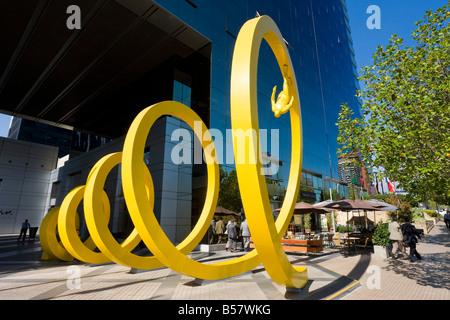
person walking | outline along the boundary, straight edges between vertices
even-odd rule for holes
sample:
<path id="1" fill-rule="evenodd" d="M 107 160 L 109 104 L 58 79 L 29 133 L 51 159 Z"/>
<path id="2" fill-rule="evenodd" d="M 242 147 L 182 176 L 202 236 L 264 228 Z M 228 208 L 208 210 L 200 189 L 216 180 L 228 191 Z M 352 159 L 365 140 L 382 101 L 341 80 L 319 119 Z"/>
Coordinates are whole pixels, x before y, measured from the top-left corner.
<path id="1" fill-rule="evenodd" d="M 388 230 L 389 228 L 390 235 L 390 239 L 392 242 L 392 257 L 396 259 L 398 258 L 398 251 L 400 250 L 404 259 L 407 259 L 407 256 L 405 248 L 403 244 L 403 234 L 400 226 L 398 222 L 398 218 L 397 217 L 393 217 L 393 222 L 389 223 Z"/>
<path id="2" fill-rule="evenodd" d="M 215 241 L 216 231 L 215 233 L 216 219 L 214 216 L 210 224 L 210 226 L 208 232 L 209 236 L 209 240 L 208 242 L 209 244 L 213 244 Z"/>
<path id="3" fill-rule="evenodd" d="M 241 224 L 240 229 L 243 240 L 243 247 L 244 251 L 249 251 L 250 249 L 250 236 L 251 236 L 247 221 L 246 218 Z"/>
<path id="4" fill-rule="evenodd" d="M 237 249 L 237 240 L 238 236 L 235 223 L 236 223 L 236 219 L 234 217 L 231 222 L 227 226 L 227 230 L 229 242 L 230 246 L 229 245 L 230 252 L 235 252 Z"/>
<path id="5" fill-rule="evenodd" d="M 22 224 L 22 225 L 19 236 L 18 240 L 20 240 L 23 234 L 23 239 L 22 239 L 24 242 L 26 235 L 27 231 L 30 227 L 30 223 L 29 225 L 28 220 L 27 218 Z"/>
<path id="6" fill-rule="evenodd" d="M 446 225 L 447 228 L 450 228 L 450 210 L 448 209 L 446 209 L 446 213 L 444 215 L 444 221 Z"/>
<path id="7" fill-rule="evenodd" d="M 217 244 L 220 244 L 223 238 L 224 232 L 225 232 L 225 228 L 224 223 L 221 217 L 218 218 L 220 219 L 216 222 L 215 227 L 215 232 L 217 236 L 218 240 Z"/>
<path id="8" fill-rule="evenodd" d="M 225 235 L 227 238 L 227 242 L 225 248 L 225 249 L 227 252 L 230 246 L 230 241 L 228 235 L 228 227 L 232 222 L 232 220 L 229 220 L 226 227 L 225 228 Z"/>
<path id="9" fill-rule="evenodd" d="M 422 258 L 420 254 L 418 252 L 416 248 L 416 244 L 418 241 L 418 237 L 420 240 L 420 236 L 421 232 L 416 229 L 414 225 L 411 224 L 409 220 L 408 220 L 403 224 L 402 224 L 401 228 L 403 235 L 403 240 L 410 248 L 410 253 L 409 258 L 411 262 L 415 262 L 417 260 L 421 260 Z"/>

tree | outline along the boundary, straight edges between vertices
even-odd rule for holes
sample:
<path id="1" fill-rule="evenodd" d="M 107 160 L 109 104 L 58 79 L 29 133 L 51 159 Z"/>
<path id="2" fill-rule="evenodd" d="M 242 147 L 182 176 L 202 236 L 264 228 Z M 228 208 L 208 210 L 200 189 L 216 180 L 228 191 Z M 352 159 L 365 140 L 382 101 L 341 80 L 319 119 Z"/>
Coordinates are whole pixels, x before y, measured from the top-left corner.
<path id="1" fill-rule="evenodd" d="M 386 48 L 379 46 L 373 56 L 373 65 L 362 68 L 362 73 L 359 80 L 364 81 L 364 89 L 357 94 L 362 100 L 363 118 L 355 117 L 346 103 L 342 105 L 337 124 L 339 128 L 338 143 L 340 147 L 336 153 L 343 155 L 359 152 L 363 163 L 369 167 L 383 168 L 382 177 L 378 172 L 378 178 L 386 177 L 399 183 L 406 191 L 423 199 L 433 199 L 440 203 L 450 204 L 450 45 L 450 0 L 449 4 L 435 11 L 427 11 L 423 20 L 416 22 L 417 29 L 411 33 L 416 46 L 404 47 L 402 38 L 393 34 Z"/>
<path id="2" fill-rule="evenodd" d="M 242 202 L 240 194 L 239 189 L 236 170 L 234 169 L 229 173 L 225 172 L 221 166 L 220 169 L 220 183 L 219 192 L 218 205 L 238 213 L 241 211 L 242 206 Z"/>

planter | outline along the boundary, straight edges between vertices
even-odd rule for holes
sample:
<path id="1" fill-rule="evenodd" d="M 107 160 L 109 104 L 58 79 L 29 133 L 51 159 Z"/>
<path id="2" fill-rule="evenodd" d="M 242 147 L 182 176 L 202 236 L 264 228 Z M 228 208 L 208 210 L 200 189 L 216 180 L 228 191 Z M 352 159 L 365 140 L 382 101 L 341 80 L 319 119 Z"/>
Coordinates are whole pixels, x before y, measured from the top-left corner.
<path id="1" fill-rule="evenodd" d="M 384 246 L 380 246 L 374 245 L 374 255 L 381 258 L 387 259 L 389 256 L 389 248 Z"/>
<path id="2" fill-rule="evenodd" d="M 315 252 L 313 253 L 322 252 L 323 250 L 323 241 L 321 240 L 309 240 L 289 239 L 282 239 L 281 242 L 284 250 L 286 251 L 307 252 Z"/>
<path id="3" fill-rule="evenodd" d="M 431 230 L 434 226 L 434 222 L 431 220 L 424 220 L 426 221 L 414 222 L 413 224 L 417 229 L 421 229 L 423 230 L 425 235 L 427 235 Z"/>

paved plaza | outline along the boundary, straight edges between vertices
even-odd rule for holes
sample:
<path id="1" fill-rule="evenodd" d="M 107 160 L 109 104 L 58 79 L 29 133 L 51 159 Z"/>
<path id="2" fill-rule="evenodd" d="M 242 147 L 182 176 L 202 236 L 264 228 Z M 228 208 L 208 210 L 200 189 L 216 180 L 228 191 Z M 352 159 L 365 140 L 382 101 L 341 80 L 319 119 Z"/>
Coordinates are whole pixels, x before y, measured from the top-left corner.
<path id="1" fill-rule="evenodd" d="M 114 263 L 94 265 L 77 262 L 45 261 L 39 260 L 42 253 L 38 238 L 34 240 L 17 241 L 17 235 L 0 236 L 0 301 L 9 300 L 187 300 L 224 300 L 229 301 L 266 300 L 450 300 L 450 276 L 448 269 L 450 258 L 449 250 L 450 230 L 446 228 L 444 223 L 440 221 L 419 243 L 417 248 L 424 260 L 413 263 L 409 261 L 377 258 L 373 253 L 362 252 L 350 255 L 342 255 L 336 250 L 327 248 L 321 254 L 289 254 L 289 259 L 294 266 L 308 266 L 309 283 L 299 292 L 290 292 L 273 282 L 262 265 L 242 275 L 217 281 L 203 281 L 179 274 L 167 268 L 163 268 L 149 271 L 131 269 Z M 244 252 L 231 253 L 222 250 L 208 253 L 197 251 L 191 252 L 191 257 L 204 263 L 212 263 L 239 256 Z"/>

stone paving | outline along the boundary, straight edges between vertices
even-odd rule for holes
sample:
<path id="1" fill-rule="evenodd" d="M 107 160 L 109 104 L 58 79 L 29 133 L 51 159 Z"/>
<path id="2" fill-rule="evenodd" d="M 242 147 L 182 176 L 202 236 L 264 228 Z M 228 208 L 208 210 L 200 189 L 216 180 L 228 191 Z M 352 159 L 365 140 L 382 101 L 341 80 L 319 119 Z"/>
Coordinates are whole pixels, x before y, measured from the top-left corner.
<path id="1" fill-rule="evenodd" d="M 450 300 L 450 274 L 449 270 L 450 262 L 450 229 L 446 228 L 445 224 L 441 221 L 431 230 L 430 234 L 423 237 L 418 243 L 417 248 L 423 259 L 413 263 L 408 260 L 398 259 L 390 259 L 384 260 L 371 255 L 371 261 L 369 267 L 359 280 L 361 285 L 358 289 L 347 295 L 342 299 L 360 300 Z M 325 263 L 338 271 L 345 273 L 351 277 L 351 274 L 346 273 L 346 269 L 343 265 L 339 265 L 337 261 L 330 260 Z M 375 285 L 374 276 L 377 271 L 379 267 L 380 274 L 379 289 Z M 409 254 L 409 247 L 407 251 Z"/>
<path id="2" fill-rule="evenodd" d="M 179 274 L 167 268 L 146 271 L 132 269 L 113 263 L 101 265 L 54 261 L 40 261 L 41 249 L 38 240 L 17 241 L 17 236 L 0 236 L 0 300 L 190 300 L 224 300 L 229 301 L 266 300 L 393 300 L 450 300 L 450 277 L 447 271 L 450 262 L 449 249 L 450 232 L 441 221 L 432 231 L 419 242 L 417 248 L 424 260 L 413 263 L 403 260 L 384 260 L 369 253 L 361 253 L 348 256 L 327 248 L 322 254 L 289 254 L 289 259 L 294 266 L 308 266 L 309 283 L 299 292 L 290 292 L 273 282 L 262 265 L 242 275 L 217 281 L 203 281 Z M 191 252 L 191 257 L 205 263 L 217 262 L 244 254 L 240 252 L 233 253 L 222 251 L 208 253 L 200 252 Z"/>

